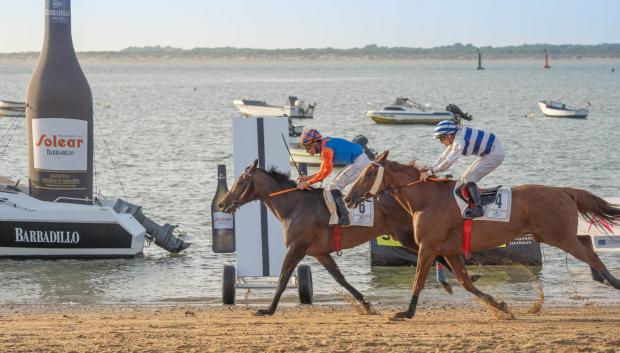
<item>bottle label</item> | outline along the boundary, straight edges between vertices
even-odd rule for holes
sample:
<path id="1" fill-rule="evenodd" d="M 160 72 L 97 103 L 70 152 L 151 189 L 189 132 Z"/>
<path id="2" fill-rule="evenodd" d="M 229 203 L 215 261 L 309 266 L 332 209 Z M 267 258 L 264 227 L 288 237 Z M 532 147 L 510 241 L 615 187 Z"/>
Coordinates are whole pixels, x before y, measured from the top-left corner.
<path id="1" fill-rule="evenodd" d="M 70 15 L 70 0 L 48 0 L 46 4 L 46 9 L 45 13 L 49 18 L 50 23 L 60 23 L 64 24 L 69 23 Z"/>
<path id="2" fill-rule="evenodd" d="M 233 229 L 234 225 L 233 219 L 233 215 L 229 213 L 219 212 L 213 212 L 213 225 L 214 229 Z"/>
<path id="3" fill-rule="evenodd" d="M 60 171 L 87 171 L 88 152 L 87 127 L 88 123 L 82 120 L 55 118 L 47 118 L 43 119 L 32 119 L 33 156 L 34 168 L 39 170 Z"/>

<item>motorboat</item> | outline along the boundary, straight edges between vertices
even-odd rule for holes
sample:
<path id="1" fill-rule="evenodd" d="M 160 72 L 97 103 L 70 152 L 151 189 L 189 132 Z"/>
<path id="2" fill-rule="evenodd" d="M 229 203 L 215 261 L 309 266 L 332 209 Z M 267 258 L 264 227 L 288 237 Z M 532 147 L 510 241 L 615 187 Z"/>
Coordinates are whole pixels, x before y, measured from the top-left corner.
<path id="1" fill-rule="evenodd" d="M 385 106 L 380 110 L 369 110 L 364 114 L 377 123 L 382 124 L 435 124 L 443 120 L 448 120 L 453 118 L 453 113 L 446 111 L 434 111 L 430 106 L 426 106 L 416 102 L 409 98 L 403 97 L 398 97 L 393 104 Z"/>
<path id="2" fill-rule="evenodd" d="M 313 114 L 317 103 L 308 104 L 294 96 L 289 96 L 286 104 L 282 106 L 269 105 L 265 101 L 253 100 L 246 98 L 232 101 L 234 104 L 244 116 L 284 116 L 292 118 L 313 118 Z"/>
<path id="3" fill-rule="evenodd" d="M 0 100 L 0 117 L 25 117 L 25 103 L 5 100 Z"/>
<path id="4" fill-rule="evenodd" d="M 544 115 L 548 117 L 569 118 L 586 118 L 589 113 L 589 110 L 584 108 L 579 108 L 570 106 L 563 103 L 545 100 L 540 100 L 538 103 L 540 109 Z"/>
<path id="5" fill-rule="evenodd" d="M 178 253 L 191 245 L 182 234 L 178 236 L 174 234 L 176 227 L 169 224 L 161 226 L 144 215 L 141 207 L 120 199 L 106 199 L 99 197 L 87 204 L 73 199 L 60 198 L 52 202 L 39 200 L 29 195 L 19 188 L 16 183 L 7 184 L 8 179 L 3 178 L 0 187 L 0 257 L 35 258 L 133 257 L 143 252 L 145 241 L 150 241 L 172 253 Z"/>

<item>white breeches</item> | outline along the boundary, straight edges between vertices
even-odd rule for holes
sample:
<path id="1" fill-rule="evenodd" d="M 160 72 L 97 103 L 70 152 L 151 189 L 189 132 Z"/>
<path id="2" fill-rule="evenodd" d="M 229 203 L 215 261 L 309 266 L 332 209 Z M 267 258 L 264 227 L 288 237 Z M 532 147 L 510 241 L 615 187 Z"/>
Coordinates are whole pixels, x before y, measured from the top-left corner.
<path id="1" fill-rule="evenodd" d="M 342 191 L 345 187 L 355 181 L 362 171 L 370 162 L 369 158 L 367 157 L 365 153 L 363 153 L 356 158 L 352 164 L 344 168 L 330 183 L 328 187 L 329 190 L 337 189 Z"/>
<path id="2" fill-rule="evenodd" d="M 499 166 L 503 162 L 505 154 L 502 144 L 496 143 L 489 154 L 477 158 L 473 164 L 467 169 L 461 178 L 463 183 L 472 182 L 479 182 L 483 177 L 487 175 Z"/>

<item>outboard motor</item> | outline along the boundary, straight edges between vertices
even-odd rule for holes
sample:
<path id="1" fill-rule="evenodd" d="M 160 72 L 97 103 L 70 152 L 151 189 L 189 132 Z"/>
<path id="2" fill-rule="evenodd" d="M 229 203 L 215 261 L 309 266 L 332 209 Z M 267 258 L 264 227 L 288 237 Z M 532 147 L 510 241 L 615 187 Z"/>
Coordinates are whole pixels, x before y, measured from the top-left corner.
<path id="1" fill-rule="evenodd" d="M 470 122 L 473 118 L 471 114 L 463 112 L 457 105 L 453 104 L 448 104 L 446 107 L 446 111 L 451 112 L 454 116 L 452 120 L 456 123 L 459 124 L 462 118 Z"/>
<path id="2" fill-rule="evenodd" d="M 126 213 L 132 215 L 137 221 L 143 225 L 148 235 L 147 238 L 155 242 L 155 244 L 172 253 L 178 253 L 189 247 L 191 244 L 185 242 L 174 235 L 173 232 L 176 227 L 166 223 L 165 225 L 161 226 L 147 217 L 142 212 L 142 207 L 135 205 L 123 200 L 118 199 L 114 205 L 113 209 L 118 213 Z"/>
<path id="3" fill-rule="evenodd" d="M 357 135 L 356 137 L 352 139 L 352 143 L 356 143 L 361 145 L 365 153 L 368 157 L 370 160 L 374 160 L 376 156 L 376 152 L 372 149 L 368 147 L 368 138 L 363 135 Z"/>

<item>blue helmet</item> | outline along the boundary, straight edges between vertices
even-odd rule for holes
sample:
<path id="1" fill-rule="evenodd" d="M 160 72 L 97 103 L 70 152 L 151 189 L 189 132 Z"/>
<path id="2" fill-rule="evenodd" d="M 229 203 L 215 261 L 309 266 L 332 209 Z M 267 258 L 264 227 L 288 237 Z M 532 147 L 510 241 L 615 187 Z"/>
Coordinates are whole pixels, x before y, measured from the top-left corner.
<path id="1" fill-rule="evenodd" d="M 444 120 L 440 122 L 439 122 L 435 128 L 434 138 L 438 138 L 444 135 L 456 133 L 458 131 L 459 127 L 458 125 L 451 120 Z"/>

